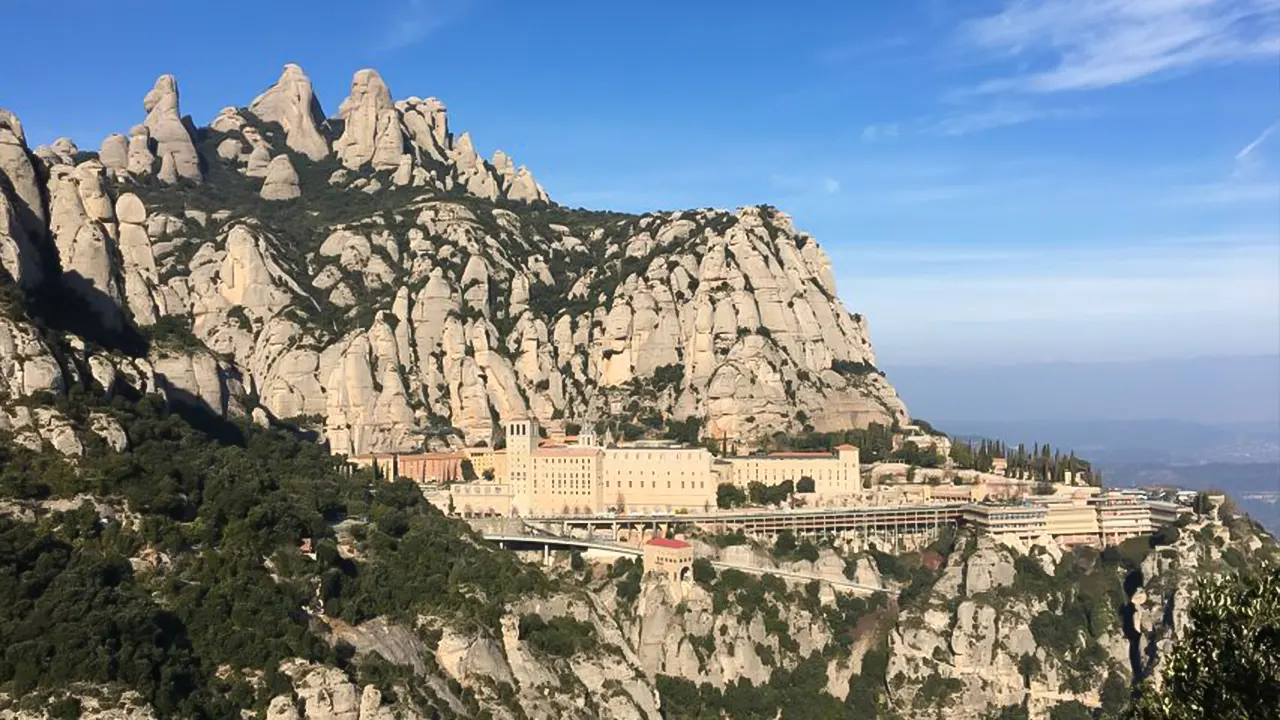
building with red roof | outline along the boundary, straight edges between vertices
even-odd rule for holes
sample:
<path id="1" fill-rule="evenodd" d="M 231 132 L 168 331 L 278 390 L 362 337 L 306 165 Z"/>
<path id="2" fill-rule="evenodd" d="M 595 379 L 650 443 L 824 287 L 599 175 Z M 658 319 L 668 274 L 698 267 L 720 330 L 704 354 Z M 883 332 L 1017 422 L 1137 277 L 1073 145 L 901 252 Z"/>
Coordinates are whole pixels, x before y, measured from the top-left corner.
<path id="1" fill-rule="evenodd" d="M 644 546 L 643 562 L 645 574 L 662 577 L 678 589 L 682 582 L 691 580 L 692 576 L 691 570 L 694 554 L 692 544 L 681 540 L 656 537 L 647 541 Z"/>

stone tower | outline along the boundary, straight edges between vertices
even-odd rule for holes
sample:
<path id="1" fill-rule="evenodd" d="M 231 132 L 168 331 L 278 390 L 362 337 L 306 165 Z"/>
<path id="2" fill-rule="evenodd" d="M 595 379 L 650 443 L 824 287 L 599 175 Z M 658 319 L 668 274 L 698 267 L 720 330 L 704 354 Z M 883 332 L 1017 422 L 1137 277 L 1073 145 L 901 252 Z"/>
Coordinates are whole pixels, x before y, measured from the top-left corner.
<path id="1" fill-rule="evenodd" d="M 538 446 L 540 436 L 538 423 L 534 418 L 513 418 L 505 424 L 506 449 L 510 482 L 512 494 L 512 505 L 518 515 L 527 515 L 531 513 L 535 488 L 531 484 L 536 481 L 532 476 L 532 453 Z"/>

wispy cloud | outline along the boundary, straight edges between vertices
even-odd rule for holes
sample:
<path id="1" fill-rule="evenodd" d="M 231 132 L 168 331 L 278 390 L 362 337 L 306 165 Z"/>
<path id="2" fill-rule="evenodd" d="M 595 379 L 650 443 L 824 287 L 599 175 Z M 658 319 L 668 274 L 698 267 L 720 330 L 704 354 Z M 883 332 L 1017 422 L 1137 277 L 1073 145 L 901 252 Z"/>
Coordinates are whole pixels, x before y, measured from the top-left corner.
<path id="1" fill-rule="evenodd" d="M 1026 103 L 1001 102 L 984 108 L 958 110 L 946 115 L 925 116 L 905 123 L 877 123 L 864 126 L 861 132 L 861 140 L 866 143 L 874 143 L 893 139 L 911 134 L 924 135 L 961 136 L 1044 120 L 1089 117 L 1096 115 L 1095 111 L 1078 108 L 1039 108 Z"/>
<path id="2" fill-rule="evenodd" d="M 1038 108 L 1023 104 L 1002 104 L 986 109 L 957 113 L 930 124 L 929 130 L 938 134 L 950 136 L 958 136 L 1005 127 L 1014 126 L 1041 120 L 1092 116 L 1092 112 L 1087 110 L 1058 108 Z"/>
<path id="3" fill-rule="evenodd" d="M 417 44 L 443 25 L 462 7 L 460 2 L 443 2 L 432 0 L 397 0 L 392 2 L 385 13 L 372 49 L 379 53 L 389 53 L 404 49 Z"/>
<path id="4" fill-rule="evenodd" d="M 900 125 L 897 123 L 882 123 L 880 124 L 871 124 L 864 127 L 861 134 L 863 142 L 875 142 L 884 139 L 896 138 L 900 133 Z"/>
<path id="5" fill-rule="evenodd" d="M 1000 13 L 969 21 L 962 30 L 963 38 L 975 48 L 1006 58 L 1017 58 L 1045 68 L 1023 74 L 989 81 L 976 88 L 980 92 L 1013 90 L 1042 93 L 1103 88 L 1179 70 L 1252 59 L 1273 60 L 1280 51 L 1280 0 L 1011 0 Z"/>
<path id="6" fill-rule="evenodd" d="M 1266 140 L 1277 128 L 1280 128 L 1280 121 L 1269 126 L 1265 129 L 1252 141 L 1238 152 L 1236 156 L 1236 161 L 1242 161 L 1248 159 Z"/>
<path id="7" fill-rule="evenodd" d="M 840 193 L 842 187 L 839 180 L 831 176 L 805 177 L 779 173 L 775 173 L 769 176 L 770 184 L 775 188 L 794 197 L 833 195 Z"/>

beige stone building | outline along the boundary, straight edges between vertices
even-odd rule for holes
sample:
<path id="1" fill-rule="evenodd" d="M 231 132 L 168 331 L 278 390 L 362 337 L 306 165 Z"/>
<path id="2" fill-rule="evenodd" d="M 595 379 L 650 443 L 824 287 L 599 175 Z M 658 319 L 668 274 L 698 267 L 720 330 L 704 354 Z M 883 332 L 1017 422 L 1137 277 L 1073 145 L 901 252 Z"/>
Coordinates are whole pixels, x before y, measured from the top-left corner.
<path id="1" fill-rule="evenodd" d="M 395 476 L 409 479 L 421 484 L 440 484 L 456 482 L 462 479 L 462 461 L 468 458 L 461 453 L 425 453 L 421 454 L 409 454 L 396 456 Z"/>
<path id="2" fill-rule="evenodd" d="M 486 447 L 484 448 L 471 448 L 466 450 L 466 454 L 471 461 L 474 472 L 478 478 L 484 478 L 487 471 L 492 471 L 494 480 L 508 477 L 507 455 L 505 450 L 496 450 Z"/>
<path id="3" fill-rule="evenodd" d="M 582 434 L 574 446 L 540 442 L 537 422 L 529 418 L 507 422 L 505 451 L 472 454 L 473 465 L 480 474 L 485 466 L 495 468 L 495 486 L 502 486 L 510 500 L 508 512 L 521 515 L 596 514 L 609 510 L 617 512 L 661 512 L 702 511 L 714 506 L 716 487 L 712 470 L 712 457 L 706 449 L 675 446 L 644 446 L 601 447 L 592 434 Z M 469 489 L 478 482 L 455 486 L 453 501 L 458 513 L 471 504 L 474 513 L 487 505 L 472 503 L 476 491 Z"/>
<path id="4" fill-rule="evenodd" d="M 663 538 L 652 538 L 645 543 L 643 554 L 644 574 L 658 576 L 676 586 L 682 582 L 691 580 L 694 553 L 692 545 L 685 541 Z"/>
<path id="5" fill-rule="evenodd" d="M 510 485 L 505 482 L 491 481 L 476 482 L 456 484 L 450 488 L 450 498 L 453 504 L 453 512 L 469 517 L 474 516 L 498 516 L 505 517 L 512 514 L 512 497 Z"/>
<path id="6" fill-rule="evenodd" d="M 713 456 L 704 448 L 646 448 L 625 446 L 601 449 L 602 483 L 602 504 L 619 512 L 704 511 L 715 506 L 716 484 L 712 470 Z"/>
<path id="7" fill-rule="evenodd" d="M 381 478 L 388 479 L 405 478 L 421 484 L 439 484 L 455 482 L 461 479 L 461 463 L 466 457 L 460 453 L 421 453 L 419 454 L 380 454 L 348 456 L 347 460 L 351 465 L 361 468 L 374 467 Z"/>
<path id="8" fill-rule="evenodd" d="M 529 457 L 530 477 L 530 495 L 527 504 L 532 514 L 593 514 L 601 511 L 601 453 L 600 448 L 572 446 L 557 447 L 540 447 L 533 450 Z"/>
<path id="9" fill-rule="evenodd" d="M 752 481 L 772 486 L 788 480 L 798 486 L 802 477 L 814 480 L 813 500 L 818 504 L 831 503 L 853 503 L 868 498 L 871 493 L 862 487 L 859 449 L 851 445 L 841 445 L 833 452 L 797 452 L 775 453 L 767 455 L 730 457 L 723 460 L 728 466 L 727 478 L 732 484 L 745 489 Z"/>

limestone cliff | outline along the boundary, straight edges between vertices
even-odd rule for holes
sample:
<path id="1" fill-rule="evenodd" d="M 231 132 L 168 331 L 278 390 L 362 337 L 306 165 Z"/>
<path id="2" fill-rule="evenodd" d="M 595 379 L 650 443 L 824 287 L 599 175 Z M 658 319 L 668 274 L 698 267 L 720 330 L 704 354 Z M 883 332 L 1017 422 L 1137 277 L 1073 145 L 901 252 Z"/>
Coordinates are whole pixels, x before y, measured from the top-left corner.
<path id="1" fill-rule="evenodd" d="M 293 64 L 247 108 L 227 107 L 205 128 L 179 114 L 177 80 L 163 75 L 145 98 L 145 122 L 103 141 L 100 153 L 75 152 L 71 143 L 30 153 L 16 117 L 0 113 L 0 260 L 23 288 L 57 287 L 79 298 L 109 335 L 150 336 L 149 361 L 184 362 L 193 370 L 163 373 L 169 383 L 227 413 L 260 410 L 274 419 L 316 418 L 335 452 L 409 451 L 462 436 L 467 443 L 491 440 L 500 419 L 529 412 L 551 427 L 567 422 L 663 422 L 697 416 L 711 435 L 749 436 L 771 429 L 834 429 L 905 420 L 906 410 L 876 366 L 864 319 L 841 305 L 826 254 L 783 213 L 768 207 L 629 215 L 565 209 L 552 203 L 530 172 L 500 150 L 487 162 L 465 133 L 456 140 L 441 101 L 414 97 L 397 102 L 376 71 L 361 70 L 335 118 L 326 119 L 302 69 Z M 115 349 L 106 335 L 94 346 Z"/>

